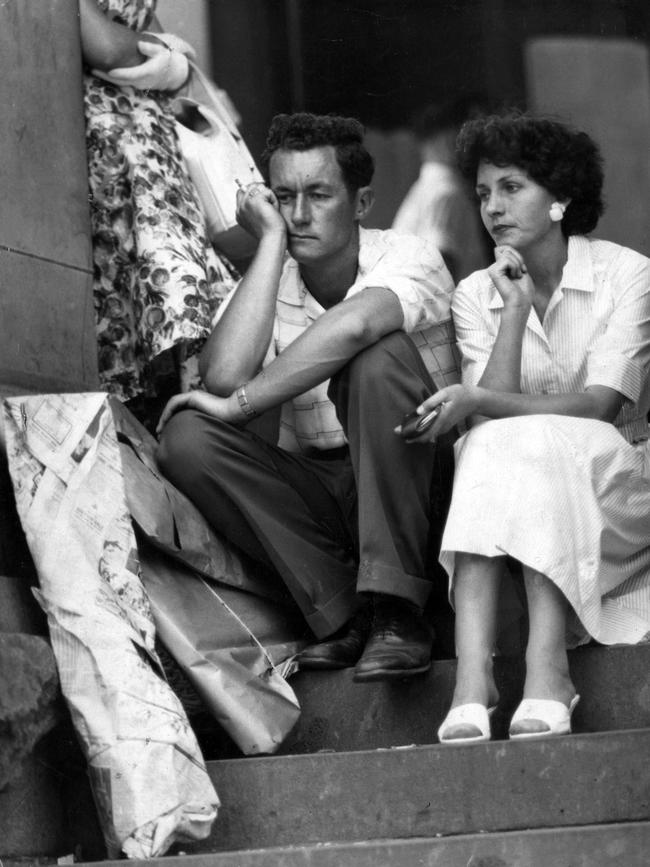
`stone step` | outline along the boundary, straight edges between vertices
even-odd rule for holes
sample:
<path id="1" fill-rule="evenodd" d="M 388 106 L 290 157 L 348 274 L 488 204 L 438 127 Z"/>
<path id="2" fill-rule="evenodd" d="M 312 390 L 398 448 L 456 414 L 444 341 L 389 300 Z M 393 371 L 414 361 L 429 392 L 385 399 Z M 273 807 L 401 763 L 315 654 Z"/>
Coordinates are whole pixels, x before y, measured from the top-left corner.
<path id="1" fill-rule="evenodd" d="M 68 852 L 70 847 L 67 823 L 66 804 L 62 801 L 59 779 L 52 771 L 47 754 L 41 742 L 32 754 L 22 760 L 16 770 L 15 776 L 0 791 L 0 864 L 6 867 L 7 859 L 33 857 L 33 864 L 37 859 Z"/>
<path id="2" fill-rule="evenodd" d="M 355 797 L 367 808 L 370 794 L 393 791 L 391 779 L 378 763 L 376 749 L 417 743 L 425 745 L 434 742 L 437 727 L 446 712 L 452 690 L 455 667 L 454 661 L 437 661 L 429 674 L 417 681 L 392 684 L 355 684 L 351 672 L 302 672 L 290 679 L 301 701 L 303 712 L 297 725 L 276 757 L 242 759 L 234 746 L 223 748 L 223 736 L 209 719 L 213 754 L 224 754 L 229 761 L 208 763 L 224 805 L 207 848 L 220 849 L 314 843 L 330 838 L 320 836 L 320 804 L 327 805 L 325 824 L 336 836 L 339 820 L 331 805 L 329 753 L 310 754 L 325 750 L 345 753 L 343 760 L 334 755 L 335 766 L 353 767 L 358 779 L 343 789 L 341 830 L 357 811 Z M 634 767 L 639 756 L 647 755 L 647 732 L 634 732 L 634 728 L 650 730 L 650 688 L 647 678 L 650 656 L 650 646 L 616 648 L 588 647 L 571 652 L 572 673 L 582 697 L 574 716 L 574 728 L 585 733 L 598 728 L 620 730 L 613 737 L 612 761 L 609 757 L 610 742 L 606 737 L 603 756 L 589 746 L 575 757 L 581 782 L 606 763 L 606 778 L 626 784 L 614 766 L 618 750 L 629 749 L 624 765 Z M 421 815 L 430 822 L 430 833 L 459 833 L 482 829 L 480 795 L 476 805 L 464 803 L 464 790 L 489 790 L 496 770 L 504 766 L 515 785 L 519 774 L 525 775 L 527 789 L 536 801 L 534 770 L 527 771 L 523 745 L 497 741 L 492 744 L 452 749 L 431 747 L 415 754 L 443 780 L 438 789 L 416 775 L 414 784 L 426 805 L 433 796 L 435 804 Z M 101 841 L 89 828 L 96 820 L 85 780 L 79 788 L 86 792 L 90 813 L 77 803 L 72 820 L 72 841 L 81 842 L 85 857 L 101 857 Z M 496 669 L 504 707 L 513 706 L 519 698 L 522 671 L 513 661 L 497 660 Z M 552 778 L 558 777 L 564 793 L 570 801 L 574 785 L 562 780 L 560 757 L 567 739 L 530 745 L 533 753 L 550 750 Z M 623 808 L 607 819 L 607 792 L 603 792 L 598 813 L 575 820 L 575 824 L 630 819 Z M 467 814 L 474 824 L 445 826 L 449 818 L 439 797 L 440 792 L 449 793 L 456 816 Z M 396 836 L 421 834 L 407 806 L 399 821 L 408 830 Z M 503 736 L 509 713 L 495 714 L 495 734 Z M 541 807 L 530 826 L 550 826 L 551 820 Z M 511 829 L 509 812 L 505 808 L 498 830 Z M 362 823 L 351 839 L 368 838 Z M 568 740 L 572 750 L 583 743 L 576 734 Z M 474 764 L 481 755 L 480 774 L 476 778 Z M 366 791 L 360 782 L 367 778 L 373 783 Z M 569 805 L 568 825 L 576 808 Z M 468 758 L 461 759 L 462 749 L 469 749 Z M 497 766 L 492 756 L 505 756 Z M 519 756 L 519 764 L 512 765 L 511 756 Z M 305 824 L 310 836 L 300 837 Z M 632 738 L 621 738 L 626 729 Z M 295 753 L 293 762 L 285 753 Z M 611 799 L 618 800 L 615 788 Z"/>
<path id="3" fill-rule="evenodd" d="M 59 795 L 59 781 L 51 766 L 49 751 L 44 741 L 63 714 L 59 690 L 59 682 L 53 652 L 48 642 L 40 636 L 0 631 L 0 857 L 27 854 L 41 855 L 57 851 L 65 839 L 65 814 Z"/>
<path id="4" fill-rule="evenodd" d="M 378 792 L 393 790 L 390 774 L 377 764 L 377 748 L 435 741 L 435 730 L 445 714 L 452 690 L 455 665 L 454 661 L 436 661 L 430 673 L 417 681 L 392 684 L 354 684 L 350 672 L 302 672 L 291 679 L 303 706 L 303 715 L 280 752 L 294 752 L 296 760 L 307 759 L 306 764 L 293 763 L 285 756 L 209 763 L 224 805 L 208 848 L 219 849 L 316 843 L 330 838 L 319 836 L 321 802 L 326 806 L 325 823 L 344 834 L 331 839 L 347 839 L 346 820 L 358 810 L 355 798 L 366 808 Z M 582 698 L 574 716 L 574 727 L 579 733 L 597 729 L 618 729 L 610 762 L 608 740 L 603 756 L 589 751 L 578 765 L 580 781 L 604 764 L 610 780 L 624 730 L 650 728 L 650 686 L 647 679 L 650 651 L 649 646 L 611 648 L 589 647 L 571 653 L 572 672 Z M 498 766 L 482 758 L 479 777 L 474 777 L 478 751 L 505 749 L 505 756 L 515 755 L 509 748 L 523 746 L 498 741 L 490 745 L 469 747 L 472 763 L 459 757 L 432 758 L 433 752 L 414 752 L 441 777 L 442 792 L 449 793 L 458 815 L 468 814 L 473 826 L 453 825 L 451 834 L 482 830 L 480 805 L 466 807 L 462 788 L 487 787 Z M 62 801 L 69 803 L 71 791 L 80 792 L 70 812 L 70 847 L 78 845 L 86 858 L 102 858 L 103 846 L 85 775 L 78 770 Z M 343 802 L 341 823 L 330 805 L 331 774 L 320 760 L 328 758 L 328 752 L 312 757 L 303 754 L 323 750 L 353 752 L 343 763 L 355 768 L 358 779 L 372 781 L 367 790 L 352 781 L 351 796 Z M 44 854 L 59 850 L 29 832 L 33 821 L 24 819 L 15 827 L 9 816 L 0 839 L 12 847 L 0 846 L 0 855 Z M 522 671 L 511 661 L 498 659 L 496 667 L 504 708 L 517 702 Z M 432 833 L 447 832 L 447 815 L 438 803 L 423 812 Z M 567 824 L 631 819 L 623 809 L 608 818 L 604 793 L 598 813 L 575 820 L 565 819 Z M 632 735 L 631 756 L 647 756 L 647 733 L 628 731 Z M 399 820 L 406 830 L 394 836 L 422 835 L 407 805 Z M 437 791 L 416 775 L 413 782 L 427 804 Z M 495 734 L 501 737 L 509 715 L 504 709 L 495 721 Z M 527 773 L 528 792 L 538 795 L 522 760 L 519 773 Z M 530 827 L 550 824 L 542 809 Z M 363 820 L 351 839 L 368 839 Z M 267 792 L 267 804 L 255 802 L 255 793 Z M 505 764 L 510 779 L 518 780 L 509 760 Z M 291 830 L 307 825 L 308 839 Z M 278 839 L 270 832 L 278 815 Z M 624 767 L 634 766 L 634 759 L 626 757 Z M 367 773 L 361 756 L 370 756 Z M 553 757 L 551 772 L 557 775 L 556 761 Z M 616 802 L 619 795 L 614 787 L 611 798 Z M 310 790 L 316 780 L 317 797 Z M 568 742 L 582 744 L 574 735 Z M 500 830 L 516 827 L 501 823 Z M 305 773 L 309 781 L 304 795 Z M 381 809 L 392 811 L 390 802 Z M 283 809 L 287 797 L 289 814 Z M 356 757 L 353 751 L 367 750 Z M 615 780 L 625 784 L 621 774 Z M 435 752 L 445 748 L 428 747 Z M 287 825 L 284 815 L 292 816 Z"/>
<path id="5" fill-rule="evenodd" d="M 300 719 L 281 747 L 279 754 L 313 753 L 322 750 L 349 751 L 413 744 L 436 743 L 436 732 L 448 709 L 454 683 L 456 664 L 454 660 L 435 661 L 427 674 L 407 681 L 356 684 L 352 679 L 352 670 L 323 672 L 299 672 L 289 680 L 300 701 L 302 712 Z M 650 668 L 650 644 L 631 647 L 588 646 L 569 652 L 571 672 L 581 699 L 573 715 L 573 730 L 578 733 L 613 731 L 650 727 L 650 684 L 647 673 Z M 494 737 L 505 738 L 510 717 L 520 699 L 524 673 L 522 662 L 509 658 L 496 659 L 495 672 L 501 698 L 492 726 Z M 215 758 L 233 756 L 223 753 L 216 750 Z"/>
<path id="6" fill-rule="evenodd" d="M 151 867 L 344 867 L 468 867 L 647 867 L 650 844 L 650 822 L 638 822 L 556 829 L 468 835 L 436 838 L 415 838 L 407 840 L 373 840 L 360 842 L 243 850 L 221 853 L 170 856 L 146 862 Z M 123 861 L 102 862 L 101 867 L 118 867 Z M 4 867 L 20 867 L 6 862 Z M 135 866 L 144 862 L 132 862 Z"/>
<path id="7" fill-rule="evenodd" d="M 201 845 L 201 852 L 388 838 L 426 837 L 646 820 L 650 814 L 650 728 L 640 730 L 576 735 L 525 742 L 500 741 L 457 747 L 429 746 L 216 761 L 207 764 L 222 801 L 222 807 L 211 837 Z"/>

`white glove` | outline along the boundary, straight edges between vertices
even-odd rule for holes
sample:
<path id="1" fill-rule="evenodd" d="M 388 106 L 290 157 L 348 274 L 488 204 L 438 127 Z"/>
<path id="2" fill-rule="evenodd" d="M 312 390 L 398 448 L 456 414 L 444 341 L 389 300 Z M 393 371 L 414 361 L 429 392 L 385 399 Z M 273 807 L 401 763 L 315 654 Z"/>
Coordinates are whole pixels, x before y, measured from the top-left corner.
<path id="1" fill-rule="evenodd" d="M 138 50 L 148 59 L 137 66 L 112 69 L 107 72 L 99 70 L 92 71 L 96 76 L 119 86 L 130 86 L 143 90 L 153 90 L 174 91 L 179 89 L 187 80 L 189 73 L 189 63 L 187 57 L 179 51 L 174 50 L 166 45 L 147 41 L 138 41 Z"/>

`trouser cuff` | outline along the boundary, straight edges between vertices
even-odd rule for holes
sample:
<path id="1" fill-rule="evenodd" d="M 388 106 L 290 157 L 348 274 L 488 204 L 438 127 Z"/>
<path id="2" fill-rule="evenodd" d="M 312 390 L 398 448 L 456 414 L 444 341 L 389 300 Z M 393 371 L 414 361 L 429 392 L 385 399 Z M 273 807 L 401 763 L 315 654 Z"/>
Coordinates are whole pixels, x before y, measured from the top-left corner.
<path id="1" fill-rule="evenodd" d="M 307 622 L 317 638 L 324 638 L 335 632 L 351 618 L 358 606 L 358 599 L 356 589 L 356 584 L 352 582 L 333 597 L 313 611 L 304 615 Z"/>
<path id="2" fill-rule="evenodd" d="M 431 581 L 404 572 L 389 566 L 362 560 L 359 567 L 357 587 L 358 592 L 380 593 L 399 597 L 407 600 L 423 609 L 431 592 Z"/>

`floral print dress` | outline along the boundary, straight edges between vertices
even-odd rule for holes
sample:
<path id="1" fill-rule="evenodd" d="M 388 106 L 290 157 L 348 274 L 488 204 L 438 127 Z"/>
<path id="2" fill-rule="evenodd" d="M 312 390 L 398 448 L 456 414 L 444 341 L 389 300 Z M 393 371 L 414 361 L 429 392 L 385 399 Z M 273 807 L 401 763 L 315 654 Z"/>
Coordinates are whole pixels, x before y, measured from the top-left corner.
<path id="1" fill-rule="evenodd" d="M 186 173 L 178 147 L 170 99 L 162 92 L 115 86 L 85 72 L 84 89 L 93 245 L 94 289 L 100 382 L 102 387 L 125 402 L 137 397 L 164 397 L 197 383 L 197 352 L 209 334 L 217 308 L 238 278 L 231 264 L 216 253 L 206 237 L 204 221 L 193 185 Z M 97 0 L 99 8 L 114 20 L 137 31 L 147 30 L 154 15 L 156 0 Z"/>

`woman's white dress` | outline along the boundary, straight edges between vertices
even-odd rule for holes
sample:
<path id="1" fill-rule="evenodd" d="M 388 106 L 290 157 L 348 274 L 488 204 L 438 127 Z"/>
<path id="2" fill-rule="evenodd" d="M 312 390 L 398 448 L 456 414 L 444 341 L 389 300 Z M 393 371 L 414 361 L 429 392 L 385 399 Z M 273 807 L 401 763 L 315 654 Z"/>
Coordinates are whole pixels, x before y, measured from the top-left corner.
<path id="1" fill-rule="evenodd" d="M 456 471 L 452 501 L 439 557 L 453 582 L 455 553 L 460 551 L 491 556 L 508 555 L 550 578 L 568 598 L 575 616 L 570 619 L 567 641 L 572 646 L 592 637 L 604 644 L 635 643 L 650 638 L 650 448 L 647 416 L 650 405 L 650 262 L 646 257 L 613 243 L 578 236 L 569 238 L 568 258 L 560 285 L 551 298 L 542 324 L 532 309 L 523 339 L 521 392 L 554 394 L 583 391 L 589 385 L 603 385 L 621 392 L 627 399 L 614 424 L 560 415 L 534 415 L 487 421 L 474 428 L 456 443 Z M 480 380 L 498 332 L 503 302 L 486 271 L 479 271 L 460 283 L 452 304 L 458 342 L 463 358 L 463 382 L 475 385 Z"/>

